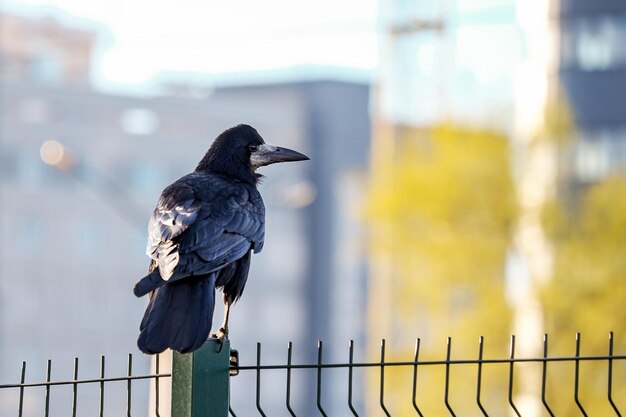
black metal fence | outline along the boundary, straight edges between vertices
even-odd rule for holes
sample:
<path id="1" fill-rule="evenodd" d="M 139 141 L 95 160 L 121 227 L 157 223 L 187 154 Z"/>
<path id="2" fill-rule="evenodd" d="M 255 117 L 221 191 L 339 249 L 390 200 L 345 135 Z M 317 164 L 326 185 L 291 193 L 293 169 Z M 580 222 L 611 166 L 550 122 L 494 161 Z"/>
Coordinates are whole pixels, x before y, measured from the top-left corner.
<path id="1" fill-rule="evenodd" d="M 326 375 L 330 370 L 343 369 L 347 388 L 341 415 L 361 416 L 366 415 L 427 415 L 420 404 L 418 393 L 428 382 L 420 383 L 420 374 L 426 368 L 442 368 L 444 376 L 438 400 L 445 408 L 446 416 L 467 415 L 472 403 L 476 412 L 483 416 L 500 415 L 499 411 L 491 412 L 483 401 L 484 372 L 487 367 L 493 366 L 506 367 L 506 379 L 499 384 L 506 387 L 506 404 L 510 412 L 517 416 L 523 416 L 516 401 L 516 369 L 527 364 L 537 364 L 540 368 L 537 390 L 540 402 L 545 414 L 552 416 L 556 415 L 548 399 L 548 374 L 551 366 L 558 364 L 573 364 L 573 373 L 562 375 L 558 381 L 559 387 L 552 387 L 552 391 L 559 391 L 557 396 L 562 403 L 565 394 L 582 416 L 591 414 L 581 399 L 588 385 L 604 379 L 604 400 L 609 410 L 617 416 L 623 415 L 620 407 L 626 407 L 626 355 L 614 355 L 614 338 L 612 332 L 609 336 L 606 355 L 585 356 L 580 354 L 581 343 L 580 334 L 576 336 L 575 352 L 573 356 L 548 356 L 548 335 L 543 338 L 543 356 L 531 358 L 520 358 L 515 356 L 515 336 L 511 337 L 509 356 L 505 358 L 483 358 L 484 338 L 480 336 L 477 357 L 470 359 L 452 359 L 452 340 L 448 338 L 445 358 L 440 360 L 420 360 L 420 339 L 416 340 L 413 357 L 405 361 L 387 361 L 386 356 L 386 341 L 381 340 L 379 362 L 354 362 L 354 345 L 351 340 L 348 349 L 348 363 L 323 363 L 323 344 L 319 341 L 317 349 L 317 364 L 292 364 L 292 343 L 288 346 L 286 363 L 278 365 L 262 365 L 261 344 L 257 345 L 256 364 L 236 367 L 240 373 L 253 372 L 256 378 L 254 398 L 258 414 L 263 416 L 276 414 L 277 404 L 273 404 L 272 413 L 266 411 L 263 401 L 263 372 L 280 370 L 284 372 L 284 409 L 293 417 L 298 416 L 291 404 L 292 375 L 295 370 L 314 370 L 316 374 L 315 383 L 315 403 L 318 415 L 325 416 L 332 415 L 323 400 L 328 379 L 335 379 L 336 375 L 330 377 Z M 474 366 L 473 390 L 470 397 L 463 398 L 457 405 L 451 400 L 453 379 L 451 370 L 461 367 Z M 354 372 L 370 368 L 370 390 L 366 394 L 368 404 L 359 411 L 354 403 Z M 397 391 L 399 383 L 389 384 L 387 374 L 401 368 L 410 373 L 410 387 L 403 387 L 403 393 L 410 393 L 401 404 L 390 403 L 387 398 L 389 393 Z M 600 364 L 605 367 L 587 380 L 582 378 L 581 365 L 589 363 Z M 619 384 L 621 397 L 615 397 L 614 392 Z M 615 376 L 618 365 L 621 373 L 618 381 Z M 332 403 L 333 412 L 342 408 Z M 230 414 L 236 417 L 236 410 L 231 409 Z"/>
<path id="2" fill-rule="evenodd" d="M 74 358 L 71 379 L 52 380 L 52 360 L 46 361 L 45 381 L 27 382 L 27 373 L 29 369 L 26 362 L 22 362 L 20 375 L 17 383 L 0 384 L 1 403 L 0 416 L 13 416 L 24 417 L 31 414 L 48 417 L 57 415 L 59 410 L 51 410 L 51 404 L 54 390 L 64 389 L 64 393 L 71 393 L 69 400 L 62 409 L 64 414 L 74 417 L 80 415 L 79 408 L 79 396 L 86 394 L 87 387 L 96 389 L 95 395 L 89 395 L 89 404 L 82 408 L 86 415 L 104 417 L 106 408 L 105 394 L 112 385 L 124 385 L 125 395 L 115 395 L 115 402 L 124 401 L 126 416 L 131 417 L 133 413 L 133 387 L 140 381 L 152 382 L 154 389 L 154 408 L 156 416 L 160 416 L 159 403 L 160 385 L 161 379 L 171 379 L 171 373 L 160 373 L 160 355 L 156 357 L 156 372 L 142 375 L 133 374 L 133 355 L 129 354 L 127 360 L 127 375 L 113 377 L 105 375 L 106 363 L 106 356 L 100 356 L 99 376 L 94 378 L 79 378 L 79 358 Z M 43 397 L 43 401 L 36 401 L 37 404 L 41 403 L 41 409 L 33 409 L 33 407 L 25 407 L 27 395 L 30 390 L 35 391 Z M 118 402 L 116 412 L 121 408 Z M 89 394 L 95 394 L 91 388 Z M 65 414 L 68 409 L 70 414 Z M 93 401 L 96 396 L 97 402 Z"/>
<path id="3" fill-rule="evenodd" d="M 509 356 L 501 358 L 484 358 L 484 338 L 479 339 L 477 357 L 469 359 L 452 359 L 452 340 L 448 339 L 445 357 L 439 360 L 424 360 L 420 358 L 420 339 L 416 341 L 413 357 L 403 361 L 390 361 L 387 357 L 385 340 L 381 342 L 378 360 L 371 362 L 355 362 L 354 343 L 350 342 L 347 351 L 347 362 L 327 364 L 324 360 L 324 344 L 318 342 L 316 363 L 299 364 L 292 363 L 293 345 L 289 342 L 285 362 L 277 365 L 263 364 L 261 344 L 257 344 L 255 364 L 240 365 L 233 350 L 224 371 L 235 377 L 253 379 L 252 384 L 242 385 L 254 391 L 246 392 L 233 388 L 230 393 L 231 400 L 243 398 L 253 402 L 254 413 L 261 416 L 274 415 L 351 415 L 355 416 L 374 415 L 433 415 L 425 410 L 420 393 L 425 387 L 432 388 L 432 380 L 422 375 L 434 367 L 442 373 L 441 385 L 435 388 L 440 394 L 438 398 L 428 397 L 429 402 L 437 401 L 446 415 L 502 415 L 504 405 L 506 414 L 522 416 L 523 410 L 516 401 L 520 383 L 516 374 L 522 366 L 533 364 L 538 368 L 537 394 L 536 403 L 542 405 L 541 415 L 562 415 L 550 401 L 549 392 L 559 391 L 559 402 L 563 401 L 564 392 L 577 415 L 621 415 L 626 406 L 626 355 L 614 353 L 614 336 L 610 333 L 605 355 L 587 356 L 581 354 L 581 338 L 577 335 L 573 356 L 549 356 L 548 351 L 548 337 L 543 340 L 543 356 L 530 358 L 517 357 L 515 351 L 515 337 L 511 338 Z M 133 355 L 128 355 L 126 375 L 112 377 L 105 375 L 105 358 L 101 357 L 99 378 L 79 379 L 79 360 L 75 359 L 72 372 L 73 378 L 62 380 L 51 379 L 52 363 L 48 360 L 45 381 L 27 382 L 27 364 L 23 362 L 17 382 L 0 385 L 0 392 L 3 405 L 0 415 L 26 417 L 25 394 L 30 390 L 38 389 L 43 397 L 42 409 L 32 411 L 32 415 L 55 416 L 50 406 L 55 390 L 62 386 L 71 389 L 71 395 L 66 405 L 74 417 L 81 414 L 77 406 L 86 385 L 97 387 L 97 403 L 90 401 L 88 415 L 112 415 L 107 407 L 106 395 L 112 385 L 125 385 L 125 395 L 116 402 L 123 401 L 126 417 L 134 416 L 134 387 L 142 381 L 151 384 L 151 415 L 169 415 L 169 410 L 159 409 L 160 393 L 164 384 L 170 384 L 172 373 L 159 371 L 159 360 L 157 356 L 155 374 L 133 375 Z M 297 410 L 292 401 L 295 377 L 299 371 L 314 375 L 314 398 L 307 398 L 313 409 Z M 485 401 L 485 371 L 492 366 L 503 370 L 504 379 L 497 384 L 504 394 L 497 408 L 492 397 Z M 471 371 L 471 393 L 463 392 L 463 398 L 453 400 L 454 370 L 462 367 Z M 586 401 L 590 402 L 589 389 L 597 390 L 599 383 L 603 388 L 603 413 L 592 412 Z M 225 394 L 224 402 L 231 416 L 250 415 L 250 409 L 238 410 Z M 560 373 L 555 382 L 549 376 L 550 370 L 559 364 L 567 364 L 572 372 Z M 282 382 L 268 385 L 264 381 L 269 373 L 281 375 Z M 398 399 L 398 384 L 405 384 L 401 392 L 409 394 L 398 403 L 388 398 Z M 398 380 L 389 376 L 400 369 L 411 377 Z M 341 399 L 329 391 L 338 385 L 342 385 Z M 593 374 L 583 373 L 580 368 L 593 363 Z M 274 400 L 277 390 L 281 393 L 282 405 Z M 271 401 L 264 397 L 269 391 L 273 392 Z M 474 412 L 467 412 L 469 406 Z"/>

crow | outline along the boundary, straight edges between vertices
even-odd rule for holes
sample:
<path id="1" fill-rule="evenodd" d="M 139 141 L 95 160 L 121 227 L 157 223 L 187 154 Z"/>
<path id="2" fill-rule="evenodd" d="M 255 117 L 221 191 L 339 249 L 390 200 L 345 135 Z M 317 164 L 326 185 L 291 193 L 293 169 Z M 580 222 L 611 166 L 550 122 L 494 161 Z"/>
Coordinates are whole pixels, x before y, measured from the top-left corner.
<path id="1" fill-rule="evenodd" d="M 256 173 L 256 168 L 279 162 L 309 160 L 307 156 L 290 149 L 268 145 L 252 126 L 241 124 L 226 130 L 217 137 L 193 172 L 181 178 L 164 189 L 149 221 L 147 253 L 151 260 L 148 272 L 134 287 L 134 293 L 138 298 L 150 293 L 149 303 L 141 322 L 138 348 L 149 355 L 159 353 L 168 348 L 184 353 L 195 351 L 206 341 L 211 330 L 216 288 L 222 288 L 225 307 L 224 320 L 218 332 L 210 336 L 223 341 L 228 338 L 228 320 L 230 306 L 241 297 L 248 277 L 251 254 L 261 252 L 264 243 L 265 207 L 257 186 L 261 175 Z"/>

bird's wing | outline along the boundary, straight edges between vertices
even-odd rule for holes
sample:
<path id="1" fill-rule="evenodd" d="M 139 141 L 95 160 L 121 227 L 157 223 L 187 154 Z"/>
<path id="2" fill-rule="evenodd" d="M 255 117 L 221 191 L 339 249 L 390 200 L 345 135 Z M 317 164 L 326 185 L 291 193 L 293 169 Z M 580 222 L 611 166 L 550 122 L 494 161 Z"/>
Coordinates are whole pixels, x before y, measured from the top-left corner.
<path id="1" fill-rule="evenodd" d="M 162 242 L 171 241 L 177 237 L 196 221 L 201 206 L 191 185 L 181 181 L 177 181 L 164 190 L 155 209 L 150 219 L 148 229 L 148 241 L 147 254 L 152 257 L 153 254 Z"/>
<path id="2" fill-rule="evenodd" d="M 217 270 L 245 255 L 251 248 L 258 252 L 263 245 L 264 233 L 264 208 L 258 192 L 254 189 L 210 175 L 191 175 L 173 184 L 164 191 L 150 221 L 148 253 L 158 264 L 162 279 L 179 279 L 185 276 L 206 274 Z"/>

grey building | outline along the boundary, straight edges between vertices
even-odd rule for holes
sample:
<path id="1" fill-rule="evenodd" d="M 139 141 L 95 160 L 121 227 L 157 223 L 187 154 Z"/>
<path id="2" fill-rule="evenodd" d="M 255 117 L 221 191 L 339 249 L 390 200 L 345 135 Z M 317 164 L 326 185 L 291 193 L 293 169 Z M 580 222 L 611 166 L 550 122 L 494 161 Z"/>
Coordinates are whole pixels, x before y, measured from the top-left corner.
<path id="1" fill-rule="evenodd" d="M 255 259 L 244 297 L 232 312 L 231 344 L 241 352 L 243 363 L 252 363 L 257 341 L 264 344 L 264 362 L 285 361 L 287 341 L 294 341 L 297 361 L 311 361 L 319 338 L 345 352 L 348 338 L 363 338 L 362 320 L 366 290 L 357 204 L 362 197 L 369 145 L 368 84 L 323 79 L 216 87 L 191 96 L 133 97 L 96 92 L 82 82 L 72 83 L 61 77 L 40 76 L 42 71 L 11 71 L 2 75 L 0 99 L 0 382 L 17 381 L 22 360 L 28 363 L 27 380 L 43 379 L 47 359 L 53 359 L 53 377 L 70 376 L 74 356 L 80 358 L 79 377 L 96 377 L 101 354 L 107 355 L 106 374 L 124 375 L 127 353 L 138 353 L 134 343 L 146 300 L 136 300 L 131 291 L 134 282 L 144 274 L 148 261 L 144 254 L 146 222 L 162 188 L 193 169 L 216 134 L 237 123 L 248 123 L 256 127 L 266 141 L 297 149 L 311 156 L 311 162 L 268 167 L 261 188 L 267 207 L 267 246 Z M 305 378 L 294 394 L 294 404 L 303 409 L 313 406 L 304 400 L 312 380 Z M 137 383 L 136 413 L 145 415 L 150 388 Z M 70 392 L 59 390 L 53 407 L 60 416 L 68 408 Z M 27 395 L 27 408 L 41 411 L 44 394 L 34 390 Z M 107 410 L 121 416 L 124 404 L 111 388 Z M 242 396 L 234 402 L 244 416 L 255 407 L 249 396 Z M 282 401 L 285 386 L 275 387 L 265 396 L 270 404 Z M 78 404 L 86 414 L 97 393 L 85 391 Z M 0 416 L 15 414 L 14 405 L 0 395 Z M 142 355 L 135 359 L 136 373 L 149 371 L 149 359 Z M 233 386 L 243 392 L 251 387 L 243 376 Z M 58 157 L 62 157 L 55 167 L 41 161 Z M 23 59 L 23 64 L 40 66 L 39 61 Z M 215 322 L 219 321 L 221 309 L 218 303 Z M 23 24 L 39 25 L 37 20 Z"/>
<path id="2" fill-rule="evenodd" d="M 577 179 L 583 182 L 593 181 L 614 173 L 626 171 L 626 51 L 623 47 L 626 43 L 626 4 L 618 0 L 603 0 L 590 2 L 582 0 L 561 0 L 558 14 L 561 39 L 559 77 L 570 104 L 580 137 L 575 156 Z"/>

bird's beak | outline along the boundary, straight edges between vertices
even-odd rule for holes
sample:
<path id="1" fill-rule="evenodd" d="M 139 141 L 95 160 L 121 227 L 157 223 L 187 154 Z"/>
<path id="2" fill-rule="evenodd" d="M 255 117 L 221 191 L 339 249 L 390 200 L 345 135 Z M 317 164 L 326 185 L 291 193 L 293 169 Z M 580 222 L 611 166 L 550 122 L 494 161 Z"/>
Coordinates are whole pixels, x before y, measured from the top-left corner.
<path id="1" fill-rule="evenodd" d="M 309 160 L 307 156 L 291 149 L 265 144 L 263 144 L 258 146 L 257 150 L 251 153 L 250 160 L 253 169 L 275 163 L 292 161 Z"/>

